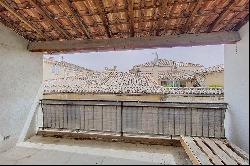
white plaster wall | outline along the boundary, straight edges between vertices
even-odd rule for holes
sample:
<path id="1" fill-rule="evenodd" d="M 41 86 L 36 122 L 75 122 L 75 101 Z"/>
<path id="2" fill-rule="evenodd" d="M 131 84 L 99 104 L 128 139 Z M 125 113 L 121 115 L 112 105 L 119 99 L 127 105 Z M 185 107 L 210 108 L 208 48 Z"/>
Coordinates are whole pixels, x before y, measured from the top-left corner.
<path id="1" fill-rule="evenodd" d="M 42 81 L 42 65 L 43 67 L 42 54 L 40 53 L 31 53 L 27 51 L 27 46 L 28 42 L 18 35 L 0 24 L 0 152 L 5 150 L 15 145 L 22 130 L 33 102 L 41 85 Z M 3 137 L 10 136 L 7 140 L 3 141 Z"/>
<path id="2" fill-rule="evenodd" d="M 238 51 L 236 55 L 236 44 L 230 45 L 225 45 L 225 101 L 229 103 L 230 109 L 226 115 L 225 128 L 226 126 L 226 134 L 227 138 L 231 140 L 231 141 L 239 146 L 246 151 L 249 152 L 249 23 L 247 23 L 240 31 L 241 36 L 242 40 L 237 43 Z"/>

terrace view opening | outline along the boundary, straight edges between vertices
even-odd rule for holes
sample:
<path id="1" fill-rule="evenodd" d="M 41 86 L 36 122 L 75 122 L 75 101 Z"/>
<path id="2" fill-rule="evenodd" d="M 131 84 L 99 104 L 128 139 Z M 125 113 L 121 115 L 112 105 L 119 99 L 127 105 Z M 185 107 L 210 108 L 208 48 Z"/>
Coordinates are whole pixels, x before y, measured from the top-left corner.
<path id="1" fill-rule="evenodd" d="M 172 165 L 249 165 L 249 0 L 185 0 L 179 1 L 167 0 L 13 0 L 0 0 L 0 164 L 39 164 L 118 165 L 140 165 L 145 164 Z"/>

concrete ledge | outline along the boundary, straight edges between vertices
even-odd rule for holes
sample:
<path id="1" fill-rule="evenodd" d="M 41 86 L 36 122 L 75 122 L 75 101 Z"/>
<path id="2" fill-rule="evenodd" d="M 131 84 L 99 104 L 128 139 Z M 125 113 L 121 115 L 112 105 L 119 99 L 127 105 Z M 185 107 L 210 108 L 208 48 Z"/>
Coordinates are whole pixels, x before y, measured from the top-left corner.
<path id="1" fill-rule="evenodd" d="M 67 130 L 54 130 L 56 129 L 50 130 L 46 129 L 44 130 L 40 129 L 37 134 L 37 135 L 45 137 L 49 137 L 66 138 L 82 140 L 98 140 L 108 142 L 115 142 L 136 143 L 142 144 L 153 145 L 173 146 L 177 147 L 181 147 L 180 139 L 179 137 L 175 137 L 171 139 L 170 137 L 162 136 L 158 136 L 138 135 L 131 135 L 125 134 L 121 138 L 120 134 L 109 133 L 97 132 L 74 132 Z"/>

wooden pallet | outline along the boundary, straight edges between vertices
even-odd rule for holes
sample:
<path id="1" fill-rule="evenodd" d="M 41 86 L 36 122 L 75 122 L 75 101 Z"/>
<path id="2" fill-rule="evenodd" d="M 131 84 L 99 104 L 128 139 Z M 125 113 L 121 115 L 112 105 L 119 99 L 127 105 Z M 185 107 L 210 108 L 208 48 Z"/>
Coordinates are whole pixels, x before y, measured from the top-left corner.
<path id="1" fill-rule="evenodd" d="M 249 154 L 248 154 L 235 145 L 226 140 L 213 139 L 197 137 L 186 137 L 182 136 L 181 139 L 181 143 L 190 159 L 194 165 L 249 165 Z"/>

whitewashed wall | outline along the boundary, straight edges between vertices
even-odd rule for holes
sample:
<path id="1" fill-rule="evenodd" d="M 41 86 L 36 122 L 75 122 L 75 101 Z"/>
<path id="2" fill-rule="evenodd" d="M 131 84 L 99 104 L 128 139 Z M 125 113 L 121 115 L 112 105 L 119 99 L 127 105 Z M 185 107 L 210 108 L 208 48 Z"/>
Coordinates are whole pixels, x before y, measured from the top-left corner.
<path id="1" fill-rule="evenodd" d="M 42 53 L 31 53 L 27 51 L 27 46 L 28 42 L 18 35 L 0 24 L 0 152 L 5 150 L 15 145 L 19 137 L 29 113 L 29 112 L 42 82 Z M 4 137 L 8 138 L 4 142 Z"/>
<path id="2" fill-rule="evenodd" d="M 232 142 L 236 144 L 242 148 L 246 151 L 249 151 L 249 23 L 247 23 L 240 31 L 241 36 L 242 40 L 236 44 L 232 45 L 225 45 L 225 99 L 230 105 L 230 109 L 226 115 L 226 135 Z"/>

